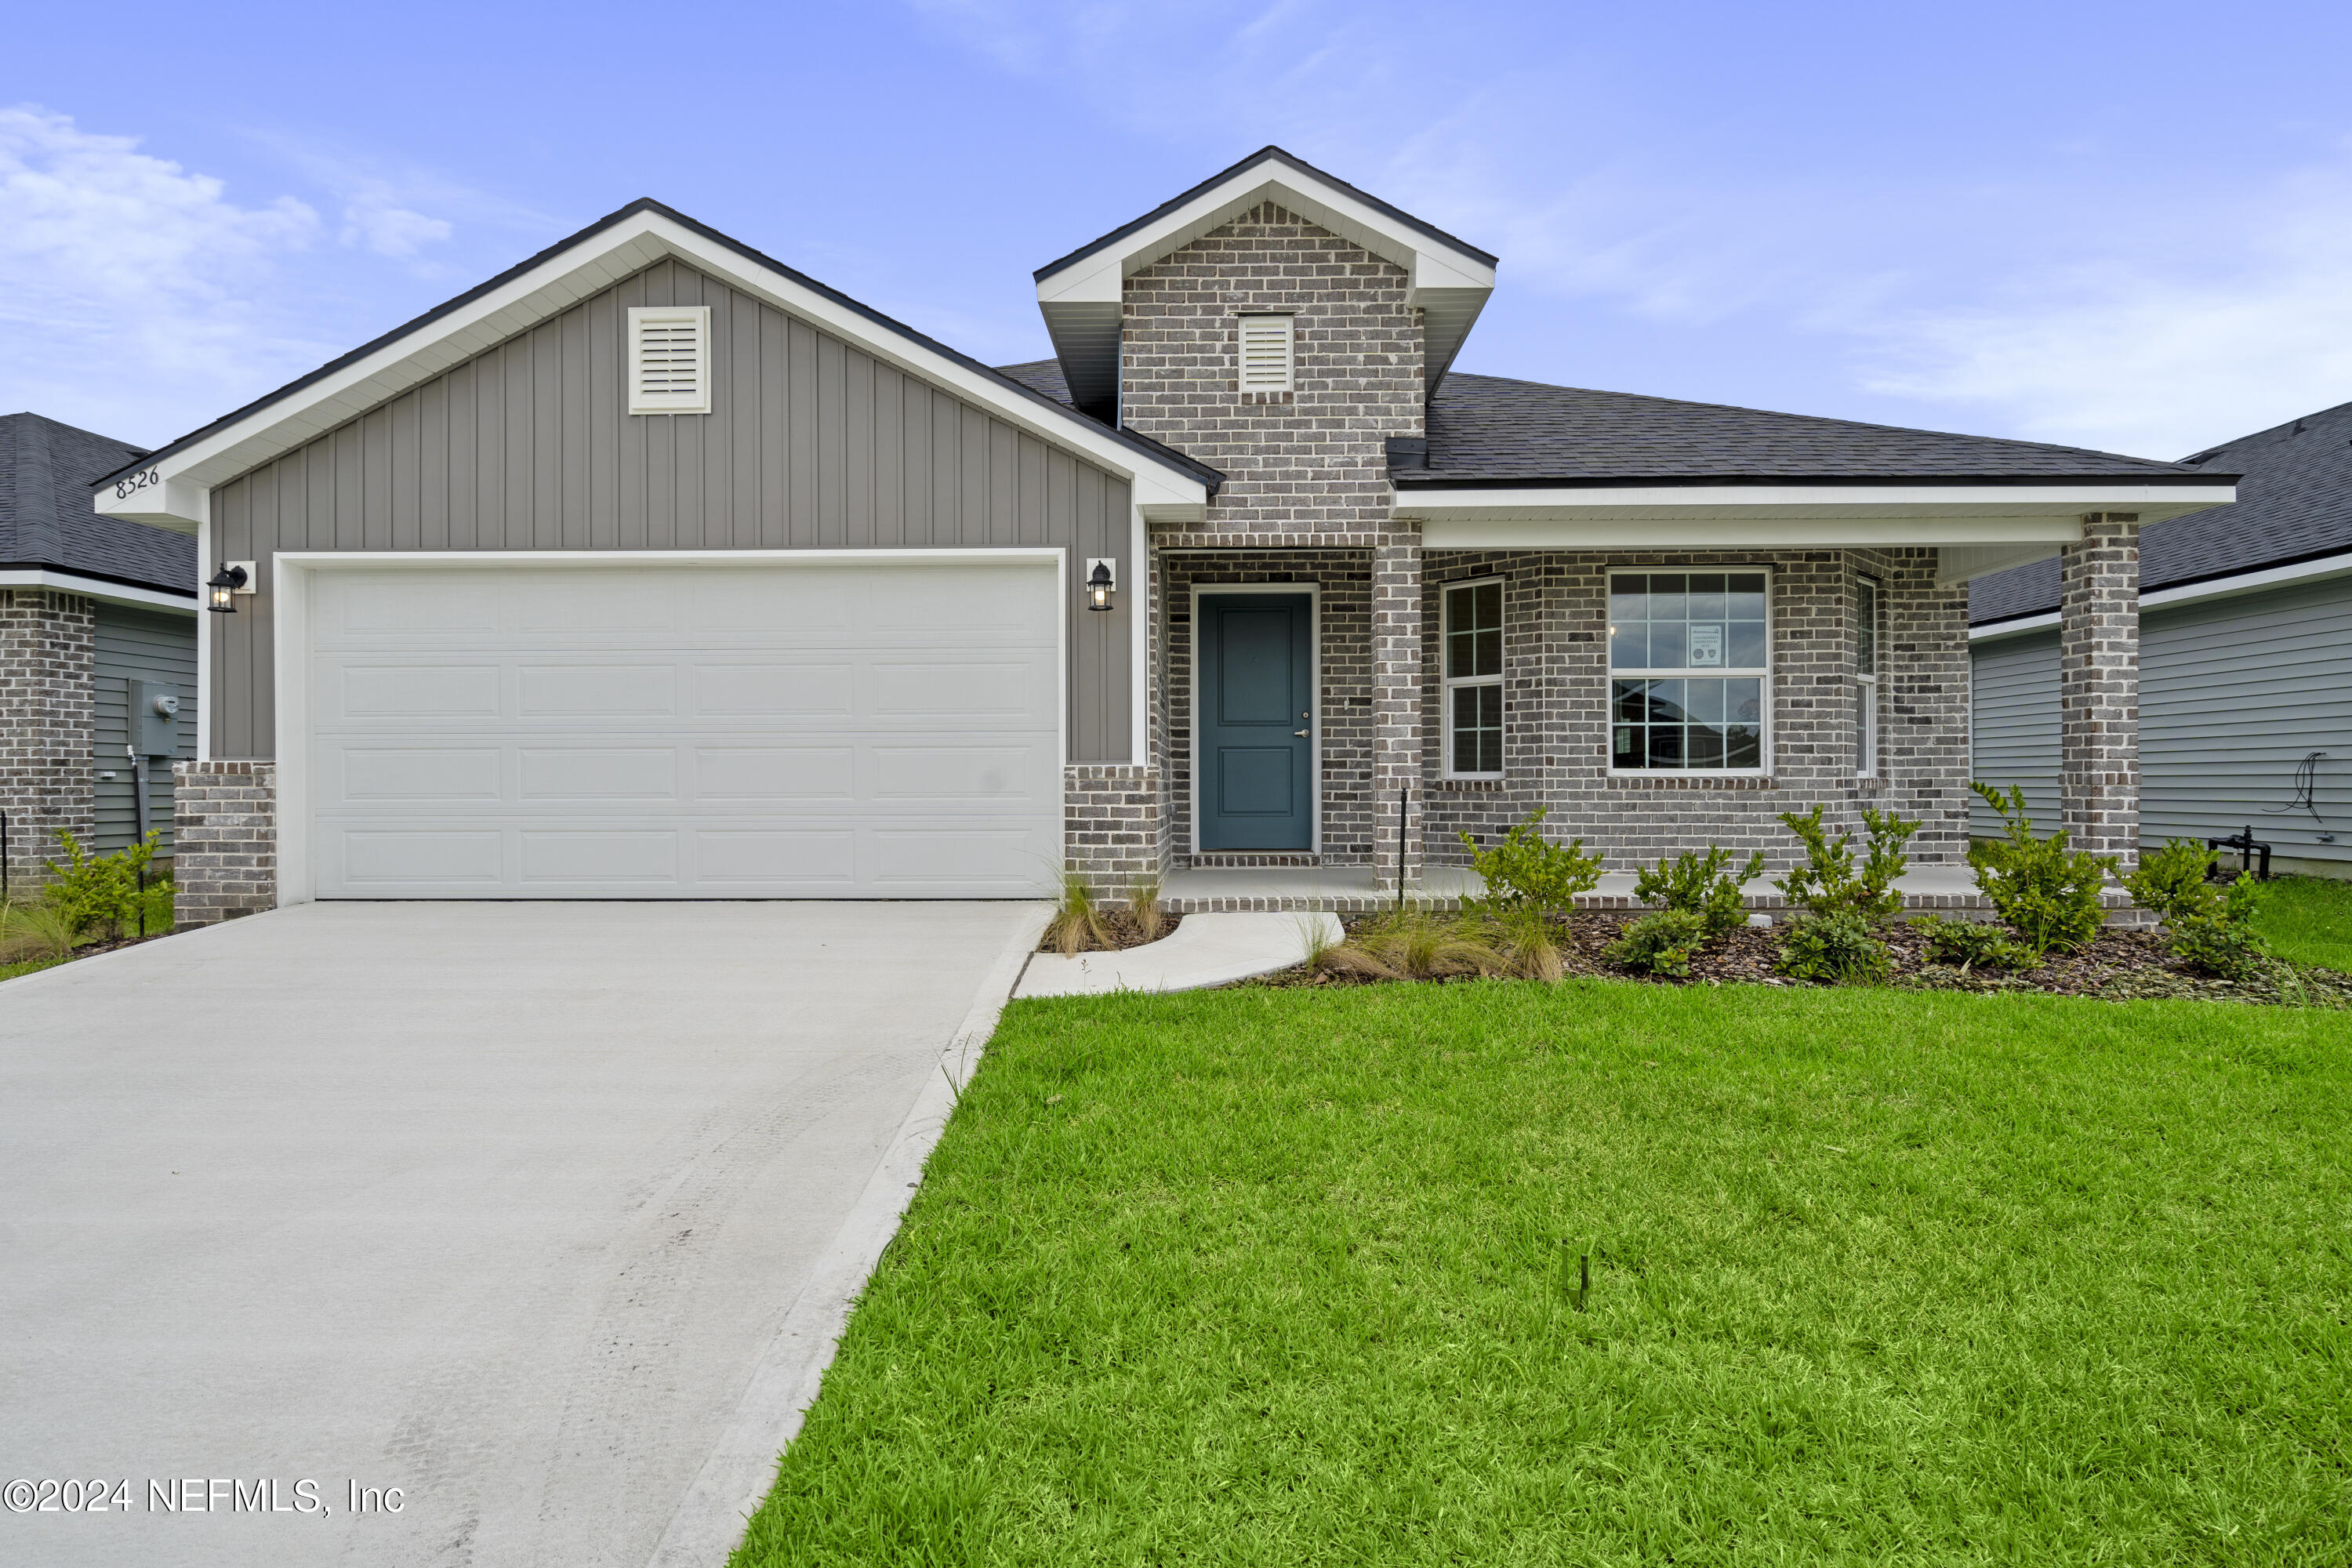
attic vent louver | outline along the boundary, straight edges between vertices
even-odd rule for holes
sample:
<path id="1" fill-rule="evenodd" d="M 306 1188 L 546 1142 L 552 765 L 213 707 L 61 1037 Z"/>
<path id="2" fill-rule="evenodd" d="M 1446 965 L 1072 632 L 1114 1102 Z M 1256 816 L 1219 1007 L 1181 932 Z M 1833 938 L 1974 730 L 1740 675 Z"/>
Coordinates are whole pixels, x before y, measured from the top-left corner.
<path id="1" fill-rule="evenodd" d="M 1240 390 L 1244 393 L 1287 393 L 1293 390 L 1293 319 L 1288 315 L 1257 314 L 1240 316 Z"/>
<path id="2" fill-rule="evenodd" d="M 627 310 L 629 413 L 633 415 L 708 414 L 710 410 L 710 313 L 708 306 L 631 308 Z"/>

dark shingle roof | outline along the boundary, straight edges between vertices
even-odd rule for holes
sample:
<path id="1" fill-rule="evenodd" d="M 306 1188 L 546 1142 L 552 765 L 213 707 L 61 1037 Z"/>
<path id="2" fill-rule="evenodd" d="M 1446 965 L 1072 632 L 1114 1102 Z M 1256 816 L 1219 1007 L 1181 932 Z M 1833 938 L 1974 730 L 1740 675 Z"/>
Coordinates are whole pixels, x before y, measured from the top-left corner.
<path id="1" fill-rule="evenodd" d="M 2130 479 L 2145 482 L 2208 483 L 2214 473 L 2175 464 L 2060 446 L 1935 432 L 1454 373 L 1428 405 L 1428 471 L 1397 471 L 1392 477 L 1406 487 L 1524 484 L 1808 482 L 1829 480 L 2016 482 Z"/>
<path id="2" fill-rule="evenodd" d="M 1069 405 L 1072 401 L 1064 372 L 1057 358 L 996 367 L 997 373 L 1061 404 Z"/>
<path id="3" fill-rule="evenodd" d="M 2144 590 L 2179 585 L 2352 550 L 2352 404 L 2345 404 L 2199 452 L 2185 461 L 2194 470 L 2241 473 L 2237 501 L 2147 526 L 2141 535 L 2141 583 Z M 1979 579 L 1970 587 L 1970 618 L 1977 624 L 2053 611 L 2060 602 L 2058 563 L 2052 559 Z"/>
<path id="4" fill-rule="evenodd" d="M 196 574 L 194 539 L 134 521 L 100 516 L 92 510 L 91 485 L 96 479 L 143 456 L 141 448 L 27 412 L 0 416 L 0 567 L 47 567 L 126 584 L 194 595 Z"/>

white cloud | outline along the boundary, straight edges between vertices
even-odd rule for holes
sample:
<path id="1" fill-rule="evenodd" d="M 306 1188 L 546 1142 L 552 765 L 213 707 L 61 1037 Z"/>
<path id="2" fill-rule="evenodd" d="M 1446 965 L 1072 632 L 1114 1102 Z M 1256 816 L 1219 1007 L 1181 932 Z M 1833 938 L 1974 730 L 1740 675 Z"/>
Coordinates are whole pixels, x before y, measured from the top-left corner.
<path id="1" fill-rule="evenodd" d="M 155 440 L 174 435 L 188 405 L 219 408 L 293 368 L 327 357 L 257 307 L 278 264 L 311 244 L 320 227 L 317 213 L 290 195 L 254 207 L 227 200 L 223 182 L 139 151 L 136 138 L 82 132 L 70 119 L 31 105 L 0 110 L 0 406 L 31 409 L 131 440 Z"/>

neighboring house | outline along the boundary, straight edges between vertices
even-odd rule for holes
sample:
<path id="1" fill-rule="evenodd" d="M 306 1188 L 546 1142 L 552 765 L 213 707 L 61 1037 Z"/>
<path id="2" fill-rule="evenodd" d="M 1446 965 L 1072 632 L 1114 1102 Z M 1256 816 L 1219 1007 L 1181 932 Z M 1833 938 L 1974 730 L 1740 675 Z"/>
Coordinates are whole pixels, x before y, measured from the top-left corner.
<path id="1" fill-rule="evenodd" d="M 2242 473 L 2236 501 L 2149 527 L 2143 537 L 2138 731 L 2143 842 L 2233 836 L 2246 829 L 2274 847 L 2274 868 L 2352 876 L 2352 404 L 2346 404 L 2194 454 L 2185 466 Z M 2022 785 L 2042 819 L 2055 822 L 2060 764 L 2058 576 L 2054 563 L 2036 563 L 1977 580 L 1970 595 L 1976 773 L 1990 783 Z M 1979 805 L 1977 831 L 1998 832 L 1998 819 Z"/>
<path id="2" fill-rule="evenodd" d="M 199 534 L 204 567 L 247 574 L 227 613 L 205 616 L 202 760 L 183 770 L 181 889 L 191 921 L 308 898 L 963 897 L 1031 894 L 1061 859 L 1108 880 L 1166 867 L 1316 865 L 1351 885 L 1408 878 L 1538 805 L 1620 865 L 1711 841 L 1790 852 L 1775 814 L 1822 803 L 1839 826 L 1874 802 L 1921 819 L 1920 862 L 1957 861 L 1968 833 L 1967 579 L 2058 550 L 2074 567 L 2066 616 L 2106 664 L 2129 658 L 2138 526 L 2231 499 L 2227 475 L 2097 453 L 1448 374 L 1494 286 L 1496 258 L 1270 148 L 1037 273 L 1055 363 L 991 370 L 658 204 L 643 200 L 302 380 L 106 477 L 99 510 Z M 2094 725 L 2069 756 L 2070 818 L 2092 843 L 2132 840 L 2127 686 L 2102 678 L 2077 691 Z"/>
<path id="3" fill-rule="evenodd" d="M 101 850 L 118 849 L 135 838 L 141 816 L 134 779 L 145 775 L 146 820 L 160 835 L 161 855 L 172 854 L 173 760 L 195 757 L 197 555 L 194 540 L 141 521 L 92 512 L 90 481 L 141 456 L 141 448 L 28 413 L 0 416 L 0 813 L 5 813 L 11 879 L 38 876 L 42 863 L 59 853 L 54 830 L 64 827 Z M 131 755 L 133 693 L 176 695 L 183 717 L 138 730 L 143 742 L 171 746 L 152 757 Z"/>

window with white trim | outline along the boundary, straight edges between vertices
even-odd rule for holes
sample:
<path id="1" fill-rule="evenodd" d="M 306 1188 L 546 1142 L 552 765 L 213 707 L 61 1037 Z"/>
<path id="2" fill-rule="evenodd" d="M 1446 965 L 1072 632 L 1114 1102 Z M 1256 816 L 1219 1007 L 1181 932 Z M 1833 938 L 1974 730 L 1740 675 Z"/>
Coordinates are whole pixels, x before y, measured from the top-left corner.
<path id="1" fill-rule="evenodd" d="M 628 357 L 628 412 L 632 415 L 708 414 L 711 409 L 710 311 L 708 306 L 686 307 L 635 307 L 627 310 Z"/>
<path id="2" fill-rule="evenodd" d="M 1293 391 L 1294 319 L 1288 314 L 1244 314 L 1239 318 L 1240 390 L 1246 393 L 1280 393 Z"/>
<path id="3" fill-rule="evenodd" d="M 1759 773 L 1768 766 L 1770 658 L 1769 574 L 1761 571 L 1618 573 L 1609 579 L 1612 771 Z"/>
<path id="4" fill-rule="evenodd" d="M 1454 778 L 1500 778 L 1503 773 L 1504 703 L 1503 689 L 1504 646 L 1503 614 L 1504 584 L 1497 578 L 1447 585 L 1444 595 L 1443 672 L 1446 714 L 1445 774 Z"/>
<path id="5" fill-rule="evenodd" d="M 1857 714 L 1857 775 L 1875 776 L 1879 769 L 1879 718 L 1878 660 L 1879 591 L 1876 582 L 1867 577 L 1857 577 L 1855 595 L 1855 670 Z"/>

